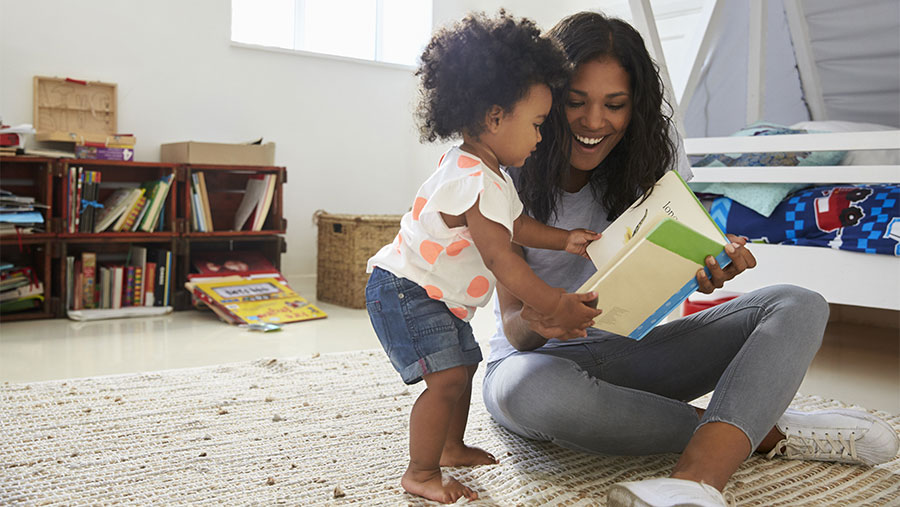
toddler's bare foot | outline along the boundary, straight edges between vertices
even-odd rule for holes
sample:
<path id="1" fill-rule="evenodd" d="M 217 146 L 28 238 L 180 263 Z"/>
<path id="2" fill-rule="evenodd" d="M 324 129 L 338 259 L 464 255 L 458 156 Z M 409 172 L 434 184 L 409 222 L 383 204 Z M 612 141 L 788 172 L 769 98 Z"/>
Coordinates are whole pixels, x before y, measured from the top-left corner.
<path id="1" fill-rule="evenodd" d="M 440 466 L 444 467 L 451 466 L 469 466 L 496 464 L 500 462 L 491 454 L 484 450 L 477 447 L 470 447 L 460 442 L 455 444 L 447 442 L 444 447 L 440 460 Z"/>
<path id="2" fill-rule="evenodd" d="M 450 476 L 442 476 L 440 469 L 423 471 L 418 471 L 408 468 L 401 479 L 401 485 L 408 492 L 428 499 L 447 504 L 455 502 L 464 496 L 470 500 L 474 500 L 478 497 L 477 493 Z"/>

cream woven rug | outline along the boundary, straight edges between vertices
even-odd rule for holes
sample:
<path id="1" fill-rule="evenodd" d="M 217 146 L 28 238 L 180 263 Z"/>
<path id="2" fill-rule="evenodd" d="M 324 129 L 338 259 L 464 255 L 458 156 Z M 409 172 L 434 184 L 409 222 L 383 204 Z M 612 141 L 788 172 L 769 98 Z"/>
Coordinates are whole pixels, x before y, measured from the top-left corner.
<path id="1" fill-rule="evenodd" d="M 265 360 L 222 366 L 142 374 L 0 386 L 0 504 L 258 504 L 318 505 L 322 504 L 421 505 L 429 503 L 402 492 L 398 479 L 406 465 L 408 412 L 423 386 L 405 387 L 379 350 L 285 360 Z M 604 505 L 607 488 L 617 481 L 666 476 L 677 456 L 613 457 L 586 455 L 519 438 L 493 423 L 475 394 L 466 441 L 489 450 L 502 460 L 498 466 L 450 469 L 453 474 L 481 493 L 481 505 Z M 728 486 L 739 505 L 900 505 L 900 459 L 876 468 L 753 457 L 740 468 Z M 793 406 L 809 410 L 845 405 L 815 397 L 798 395 Z M 894 427 L 900 429 L 900 417 L 881 413 Z M 475 379 L 480 387 L 483 365 Z"/>

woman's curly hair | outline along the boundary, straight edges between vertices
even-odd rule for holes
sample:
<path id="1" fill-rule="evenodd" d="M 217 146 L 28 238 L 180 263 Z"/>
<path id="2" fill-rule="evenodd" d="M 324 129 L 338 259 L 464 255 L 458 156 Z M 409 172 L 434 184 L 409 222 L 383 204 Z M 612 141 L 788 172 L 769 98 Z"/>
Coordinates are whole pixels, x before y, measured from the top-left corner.
<path id="1" fill-rule="evenodd" d="M 525 96 L 533 84 L 548 84 L 556 99 L 568 80 L 570 67 L 566 56 L 556 42 L 542 36 L 533 21 L 526 19 L 516 19 L 501 9 L 497 17 L 489 18 L 482 13 L 473 13 L 451 26 L 440 29 L 434 35 L 421 56 L 421 63 L 415 74 L 420 77 L 420 99 L 416 113 L 422 141 L 450 140 L 465 132 L 476 137 L 483 131 L 485 116 L 495 104 L 508 112 Z"/>
<path id="2" fill-rule="evenodd" d="M 595 197 L 599 198 L 613 219 L 626 210 L 638 196 L 652 190 L 653 185 L 675 161 L 676 147 L 669 134 L 675 130 L 671 118 L 671 106 L 666 102 L 658 67 L 652 60 L 639 33 L 627 22 L 595 12 L 582 12 L 564 18 L 547 34 L 562 45 L 570 61 L 575 67 L 594 60 L 612 58 L 622 66 L 630 78 L 633 109 L 625 135 L 599 166 L 591 171 L 590 184 Z M 542 128 L 542 139 L 533 155 L 527 160 L 517 184 L 520 196 L 527 211 L 538 220 L 545 223 L 554 215 L 570 169 L 572 134 L 566 117 L 564 100 L 556 101 Z"/>

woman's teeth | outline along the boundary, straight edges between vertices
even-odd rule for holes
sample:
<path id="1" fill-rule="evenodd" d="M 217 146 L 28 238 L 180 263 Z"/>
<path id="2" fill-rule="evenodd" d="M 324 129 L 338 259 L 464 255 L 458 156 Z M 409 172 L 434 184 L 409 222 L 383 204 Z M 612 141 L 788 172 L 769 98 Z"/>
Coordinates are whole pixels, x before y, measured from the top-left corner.
<path id="1" fill-rule="evenodd" d="M 581 136 L 576 134 L 575 136 L 578 141 L 584 144 L 589 145 L 595 145 L 601 142 L 605 137 L 594 138 L 590 138 Z"/>

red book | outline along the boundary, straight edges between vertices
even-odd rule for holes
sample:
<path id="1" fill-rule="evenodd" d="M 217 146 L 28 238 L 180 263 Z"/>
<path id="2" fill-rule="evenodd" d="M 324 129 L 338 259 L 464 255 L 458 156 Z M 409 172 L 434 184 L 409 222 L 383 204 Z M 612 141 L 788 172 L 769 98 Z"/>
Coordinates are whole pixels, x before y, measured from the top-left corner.
<path id="1" fill-rule="evenodd" d="M 145 272 L 143 276 L 144 283 L 143 296 L 143 306 L 154 306 L 155 303 L 154 298 L 154 284 L 156 272 L 156 262 L 147 262 L 145 266 Z"/>

